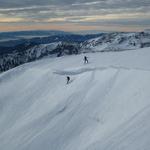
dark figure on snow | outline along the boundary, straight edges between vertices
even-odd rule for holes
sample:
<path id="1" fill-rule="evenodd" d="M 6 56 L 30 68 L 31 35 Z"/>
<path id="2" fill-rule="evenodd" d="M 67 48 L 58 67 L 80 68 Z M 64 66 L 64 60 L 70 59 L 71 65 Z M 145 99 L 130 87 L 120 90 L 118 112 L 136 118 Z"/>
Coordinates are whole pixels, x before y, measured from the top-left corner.
<path id="1" fill-rule="evenodd" d="M 84 64 L 88 63 L 88 61 L 87 56 L 84 56 Z"/>
<path id="2" fill-rule="evenodd" d="M 67 76 L 67 84 L 69 84 L 70 78 L 71 77 Z"/>

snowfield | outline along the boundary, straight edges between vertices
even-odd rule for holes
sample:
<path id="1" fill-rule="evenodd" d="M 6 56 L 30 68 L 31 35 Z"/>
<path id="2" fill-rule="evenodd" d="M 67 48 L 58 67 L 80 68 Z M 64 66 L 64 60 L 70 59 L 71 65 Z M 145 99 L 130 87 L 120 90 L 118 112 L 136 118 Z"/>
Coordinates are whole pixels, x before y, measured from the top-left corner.
<path id="1" fill-rule="evenodd" d="M 64 56 L 59 58 L 47 58 L 20 66 L 6 72 L 0 74 L 0 150 L 150 150 L 150 122 L 149 118 L 150 114 L 150 47 L 141 49 L 119 52 L 93 53 L 86 54 L 89 60 L 89 64 L 83 64 L 83 58 L 84 54 L 68 56 Z M 70 84 L 66 85 L 66 76 L 70 75 L 71 79 Z"/>

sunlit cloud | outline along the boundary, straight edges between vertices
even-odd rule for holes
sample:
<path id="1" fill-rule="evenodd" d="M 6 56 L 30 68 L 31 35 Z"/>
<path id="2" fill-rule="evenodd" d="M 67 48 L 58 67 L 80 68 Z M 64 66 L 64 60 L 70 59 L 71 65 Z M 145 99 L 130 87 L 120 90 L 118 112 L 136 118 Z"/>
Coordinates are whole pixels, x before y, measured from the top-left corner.
<path id="1" fill-rule="evenodd" d="M 4 18 L 0 17 L 0 23 L 8 23 L 21 22 L 26 22 L 28 20 L 24 20 L 23 18 L 12 18 L 14 17 L 8 18 L 10 17 Z"/>
<path id="2" fill-rule="evenodd" d="M 93 1 L 95 2 L 90 2 L 80 3 L 76 3 L 72 4 L 72 6 L 76 6 L 87 5 L 93 5 L 100 4 L 102 2 L 100 1 Z"/>
<path id="3" fill-rule="evenodd" d="M 66 20 L 66 18 L 50 18 L 48 19 L 42 21 L 44 22 L 65 22 Z"/>

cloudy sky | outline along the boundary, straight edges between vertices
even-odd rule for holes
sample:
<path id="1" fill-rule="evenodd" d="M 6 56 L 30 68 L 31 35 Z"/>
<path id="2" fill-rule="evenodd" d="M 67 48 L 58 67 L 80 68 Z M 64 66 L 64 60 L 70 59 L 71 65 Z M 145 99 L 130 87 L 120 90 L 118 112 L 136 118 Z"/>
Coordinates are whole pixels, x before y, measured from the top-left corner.
<path id="1" fill-rule="evenodd" d="M 0 31 L 21 30 L 43 29 L 45 30 L 50 29 L 70 31 L 95 30 L 116 31 L 137 31 L 146 29 L 150 28 L 150 0 L 90 0 L 0 0 Z"/>

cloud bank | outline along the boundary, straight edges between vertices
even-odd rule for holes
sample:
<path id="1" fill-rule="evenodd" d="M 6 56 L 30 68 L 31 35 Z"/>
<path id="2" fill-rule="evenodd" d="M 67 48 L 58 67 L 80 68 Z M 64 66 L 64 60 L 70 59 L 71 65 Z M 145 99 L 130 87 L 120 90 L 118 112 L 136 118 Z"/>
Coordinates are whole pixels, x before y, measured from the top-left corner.
<path id="1" fill-rule="evenodd" d="M 14 26 L 14 31 L 16 26 L 18 29 L 22 26 L 30 29 L 35 27 L 45 29 L 58 29 L 55 26 L 63 30 L 80 30 L 84 30 L 84 26 L 86 30 L 110 30 L 116 29 L 123 30 L 142 30 L 145 28 L 150 28 L 150 0 L 124 0 L 126 1 L 120 0 L 93 0 L 95 1 L 87 0 L 37 0 L 39 1 L 33 0 L 21 0 L 23 1 L 17 0 L 0 0 L 0 26 L 2 30 L 6 28 L 6 30 Z"/>

